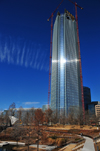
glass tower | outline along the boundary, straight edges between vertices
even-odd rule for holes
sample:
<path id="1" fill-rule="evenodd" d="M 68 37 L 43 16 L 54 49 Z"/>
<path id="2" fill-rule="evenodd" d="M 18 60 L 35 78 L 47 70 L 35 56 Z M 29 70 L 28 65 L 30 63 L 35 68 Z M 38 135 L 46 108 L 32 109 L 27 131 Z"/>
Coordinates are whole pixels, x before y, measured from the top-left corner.
<path id="1" fill-rule="evenodd" d="M 76 22 L 73 16 L 67 11 L 63 14 L 58 13 L 54 24 L 53 35 L 53 39 L 52 58 L 52 66 L 51 85 L 51 109 L 54 110 L 58 111 L 59 115 L 62 109 L 63 110 L 65 115 L 66 116 L 67 116 L 71 108 L 74 109 L 80 109 L 78 108 L 82 107 L 81 96 L 81 85 L 79 67 L 79 63 L 78 48 L 77 39 Z"/>

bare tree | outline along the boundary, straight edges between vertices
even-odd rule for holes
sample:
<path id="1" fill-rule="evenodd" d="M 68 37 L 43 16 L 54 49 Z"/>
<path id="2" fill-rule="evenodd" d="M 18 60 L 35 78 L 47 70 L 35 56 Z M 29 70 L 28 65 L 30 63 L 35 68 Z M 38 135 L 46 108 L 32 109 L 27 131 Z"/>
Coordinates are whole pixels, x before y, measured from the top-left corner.
<path id="1" fill-rule="evenodd" d="M 74 109 L 72 108 L 69 109 L 68 120 L 69 124 L 73 125 L 75 121 L 75 118 Z"/>
<path id="2" fill-rule="evenodd" d="M 47 134 L 45 130 L 47 129 L 43 128 L 44 127 L 39 125 L 35 127 L 35 135 L 37 139 L 37 151 L 39 151 L 39 143 L 41 140 L 42 145 L 45 141 L 46 143 L 47 138 Z"/>
<path id="3" fill-rule="evenodd" d="M 80 126 L 84 124 L 83 117 L 83 111 L 81 107 L 80 109 L 76 111 L 76 115 L 77 117 L 76 118 L 77 122 Z"/>
<path id="4" fill-rule="evenodd" d="M 27 125 L 29 125 L 30 120 L 30 116 L 29 111 L 26 111 L 26 112 L 24 116 L 24 123 Z"/>
<path id="5" fill-rule="evenodd" d="M 50 124 L 49 123 L 51 124 L 52 116 L 52 114 L 53 112 L 50 108 L 46 110 L 45 113 L 45 117 L 46 123 Z"/>
<path id="6" fill-rule="evenodd" d="M 15 124 L 11 133 L 11 136 L 16 140 L 17 144 L 18 147 L 18 142 L 20 139 L 21 133 L 22 131 L 19 125 L 17 124 Z"/>
<path id="7" fill-rule="evenodd" d="M 34 121 L 35 110 L 33 106 L 30 111 L 30 120 L 31 124 L 35 122 Z"/>
<path id="8" fill-rule="evenodd" d="M 26 129 L 25 133 L 23 134 L 26 135 L 26 144 L 28 147 L 28 151 L 29 151 L 29 146 L 31 143 L 31 141 L 33 137 L 35 132 L 32 128 L 31 126 L 28 126 Z"/>
<path id="9" fill-rule="evenodd" d="M 55 124 L 59 122 L 59 111 L 57 110 L 53 110 L 52 119 L 53 124 Z"/>
<path id="10" fill-rule="evenodd" d="M 85 123 L 86 125 L 90 125 L 90 119 L 88 110 L 86 111 L 85 112 Z"/>
<path id="11" fill-rule="evenodd" d="M 99 126 L 99 117 L 94 114 L 92 114 L 92 116 L 90 118 L 90 124 L 96 124 L 94 125 Z"/>
<path id="12" fill-rule="evenodd" d="M 29 151 L 29 144 L 30 146 L 33 142 L 33 139 L 34 141 L 37 137 L 36 138 L 37 132 L 34 130 L 36 129 L 31 126 L 26 126 L 22 128 L 21 129 L 21 137 L 25 142 L 26 146 L 27 144 L 28 150 Z"/>
<path id="13" fill-rule="evenodd" d="M 39 124 L 43 124 L 43 120 L 44 114 L 42 110 L 40 109 L 39 109 L 35 110 L 35 112 L 34 121 L 36 126 L 39 126 Z"/>
<path id="14" fill-rule="evenodd" d="M 22 122 L 22 115 L 23 109 L 21 105 L 19 109 L 17 112 L 17 116 L 20 122 L 21 124 Z"/>
<path id="15" fill-rule="evenodd" d="M 42 127 L 44 119 L 44 114 L 41 109 L 38 109 L 35 111 L 34 122 L 36 126 L 35 125 L 35 130 L 37 138 L 37 151 L 39 151 L 39 142 L 42 136 L 43 139 L 44 138 L 46 137 L 43 137 L 44 133 L 43 132 L 43 127 Z"/>
<path id="16" fill-rule="evenodd" d="M 60 124 L 63 124 L 64 127 L 66 120 L 65 114 L 65 111 L 66 110 L 62 109 L 60 111 Z"/>
<path id="17" fill-rule="evenodd" d="M 16 115 L 15 114 L 15 103 L 13 102 L 9 107 L 9 114 L 12 116 Z"/>
<path id="18" fill-rule="evenodd" d="M 7 110 L 4 116 L 4 119 L 6 126 L 10 125 L 9 112 L 8 110 Z"/>
<path id="19" fill-rule="evenodd" d="M 0 125 L 4 125 L 4 117 L 2 113 L 0 116 Z"/>

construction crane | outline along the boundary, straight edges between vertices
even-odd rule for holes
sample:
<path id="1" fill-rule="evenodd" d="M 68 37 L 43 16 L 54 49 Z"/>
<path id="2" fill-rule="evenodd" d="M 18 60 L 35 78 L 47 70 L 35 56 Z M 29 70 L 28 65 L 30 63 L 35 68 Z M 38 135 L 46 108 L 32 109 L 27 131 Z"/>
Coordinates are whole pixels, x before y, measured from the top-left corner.
<path id="1" fill-rule="evenodd" d="M 47 20 L 48 22 L 51 18 L 51 32 L 50 45 L 50 52 L 49 65 L 49 79 L 48 92 L 48 107 L 49 109 L 50 95 L 51 81 L 51 68 L 52 54 L 52 42 L 53 28 L 53 16 L 54 14 L 62 3 L 64 1 L 62 0 L 61 1 L 57 7 L 52 13 L 51 15 Z"/>
<path id="2" fill-rule="evenodd" d="M 82 102 L 83 116 L 83 121 L 85 121 L 85 113 L 84 104 L 84 100 L 83 87 L 82 73 L 81 61 L 80 48 L 79 34 L 78 23 L 78 18 L 77 11 L 77 7 L 81 8 L 79 9 L 84 9 L 78 5 L 77 4 L 77 3 L 70 0 L 69 1 L 75 5 L 75 14 L 76 22 L 77 30 L 77 34 L 78 48 L 79 61 L 80 73 L 81 86 L 81 90 Z"/>

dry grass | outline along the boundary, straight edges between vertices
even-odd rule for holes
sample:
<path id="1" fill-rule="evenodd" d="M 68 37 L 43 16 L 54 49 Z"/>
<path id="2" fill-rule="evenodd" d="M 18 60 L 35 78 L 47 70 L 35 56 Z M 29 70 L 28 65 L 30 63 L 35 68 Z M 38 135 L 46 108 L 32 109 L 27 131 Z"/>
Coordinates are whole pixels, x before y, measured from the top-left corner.
<path id="1" fill-rule="evenodd" d="M 50 145 L 54 145 L 56 143 L 56 139 L 48 138 L 48 144 Z"/>
<path id="2" fill-rule="evenodd" d="M 27 151 L 28 149 L 28 147 L 26 146 L 22 146 L 24 147 L 13 147 L 13 150 L 18 151 Z M 37 151 L 37 148 L 31 147 L 29 147 L 29 151 Z M 39 151 L 46 151 L 43 149 L 39 149 Z"/>
<path id="3" fill-rule="evenodd" d="M 40 136 L 41 142 L 39 143 L 47 145 L 49 144 L 49 145 L 53 144 L 51 145 L 57 145 L 59 146 L 65 144 L 65 143 L 70 141 L 71 142 L 77 143 L 75 142 L 79 141 L 80 137 L 77 136 L 77 134 L 83 133 L 83 135 L 87 135 L 93 137 L 97 136 L 98 134 L 99 136 L 100 130 L 96 130 L 96 127 L 87 126 L 85 125 L 86 126 L 81 126 L 81 127 L 78 125 L 65 125 L 63 128 L 63 125 L 55 125 L 52 127 L 42 127 L 45 129 L 49 129 L 49 131 L 46 131 L 45 134 L 46 134 L 45 139 L 41 137 Z M 16 141 L 15 138 L 11 137 L 10 135 L 13 129 L 14 128 L 8 128 L 6 131 L 6 136 L 4 132 L 0 134 L 0 140 L 11 141 Z M 25 138 L 23 137 L 18 138 L 20 139 L 19 142 L 24 142 L 25 144 L 27 140 L 26 136 Z M 32 144 L 36 142 L 36 139 L 34 138 L 32 138 L 30 142 Z M 24 127 L 20 127 L 25 130 L 26 129 L 28 131 L 29 126 L 22 126 Z M 54 135 L 56 136 L 56 139 L 52 139 L 53 134 Z M 34 125 L 32 128 L 34 129 Z M 51 132 L 50 130 L 51 128 Z M 66 138 L 66 142 L 65 140 Z M 35 135 L 34 136 L 35 138 Z M 42 140 L 43 139 L 45 140 Z"/>
<path id="4" fill-rule="evenodd" d="M 79 125 L 63 125 L 65 126 L 61 125 L 54 125 L 53 127 L 49 127 L 49 129 L 67 129 L 65 130 L 75 129 L 88 130 L 97 130 L 97 127 L 90 126 L 86 125 L 81 126 Z"/>
<path id="5" fill-rule="evenodd" d="M 92 138 L 98 136 L 100 132 L 100 128 L 98 131 L 97 128 L 98 127 L 94 127 L 85 125 L 80 127 L 79 125 L 65 125 L 64 127 L 61 125 L 54 125 L 53 127 L 49 127 L 50 134 L 51 133 L 55 133 L 56 136 L 56 132 L 58 135 L 60 133 L 64 134 L 65 132 L 65 134 L 69 133 L 73 135 L 71 136 L 76 135 L 82 133 L 84 134 L 82 135 L 86 135 L 92 137 Z"/>
<path id="6" fill-rule="evenodd" d="M 58 138 L 56 139 L 48 138 L 48 144 L 51 145 L 55 145 L 60 146 L 66 143 L 68 141 L 64 138 Z"/>

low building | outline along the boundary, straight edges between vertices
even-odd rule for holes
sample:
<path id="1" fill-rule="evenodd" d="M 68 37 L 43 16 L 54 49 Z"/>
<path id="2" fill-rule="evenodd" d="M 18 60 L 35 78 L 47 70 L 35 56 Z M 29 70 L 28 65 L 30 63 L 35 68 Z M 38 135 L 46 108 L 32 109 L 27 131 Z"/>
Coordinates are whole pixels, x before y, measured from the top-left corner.
<path id="1" fill-rule="evenodd" d="M 96 105 L 95 106 L 95 113 L 96 117 L 100 117 L 100 102 Z"/>
<path id="2" fill-rule="evenodd" d="M 35 110 L 38 108 L 13 108 L 15 109 L 4 110 L 2 114 L 4 116 L 14 116 L 14 117 L 19 119 L 21 122 L 20 122 L 21 124 L 23 120 L 24 121 L 26 120 L 24 119 L 29 117 L 30 120 L 30 117 L 34 116 L 35 112 Z"/>
<path id="3" fill-rule="evenodd" d="M 89 104 L 88 105 L 88 111 L 90 116 L 96 115 L 95 112 L 95 106 L 99 104 L 100 102 L 96 101 L 94 101 Z"/>
<path id="4" fill-rule="evenodd" d="M 47 110 L 49 106 L 48 104 L 42 106 L 42 110 L 44 113 L 46 109 Z"/>

